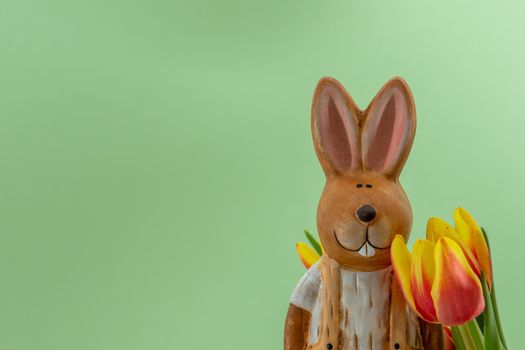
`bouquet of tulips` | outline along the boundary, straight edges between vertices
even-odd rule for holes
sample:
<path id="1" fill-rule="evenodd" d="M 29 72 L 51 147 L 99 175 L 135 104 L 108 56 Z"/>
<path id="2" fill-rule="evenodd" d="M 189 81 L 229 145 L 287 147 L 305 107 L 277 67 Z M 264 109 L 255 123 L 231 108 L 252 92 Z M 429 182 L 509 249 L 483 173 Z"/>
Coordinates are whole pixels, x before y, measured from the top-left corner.
<path id="1" fill-rule="evenodd" d="M 402 236 L 396 235 L 391 246 L 391 259 L 394 273 L 407 302 L 419 317 L 428 322 L 441 324 L 444 330 L 452 339 L 457 350 L 502 350 L 507 348 L 503 334 L 497 307 L 491 257 L 486 233 L 476 222 L 467 210 L 458 207 L 453 214 L 455 227 L 438 218 L 430 218 L 427 224 L 426 239 L 415 241 L 412 254 L 407 247 Z M 311 245 L 301 242 L 296 247 L 302 262 L 308 268 L 316 262 L 324 252 L 319 242 L 306 230 L 306 236 Z"/>

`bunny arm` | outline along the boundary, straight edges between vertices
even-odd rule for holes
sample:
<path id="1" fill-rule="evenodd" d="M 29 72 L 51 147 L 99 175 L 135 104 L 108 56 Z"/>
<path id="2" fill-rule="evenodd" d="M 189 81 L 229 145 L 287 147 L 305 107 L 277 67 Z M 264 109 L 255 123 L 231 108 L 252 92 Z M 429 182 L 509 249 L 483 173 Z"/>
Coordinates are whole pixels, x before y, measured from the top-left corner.
<path id="1" fill-rule="evenodd" d="M 309 312 L 294 305 L 290 303 L 286 319 L 284 335 L 284 350 L 304 350 L 306 346 L 306 336 L 310 320 L 310 314 Z"/>

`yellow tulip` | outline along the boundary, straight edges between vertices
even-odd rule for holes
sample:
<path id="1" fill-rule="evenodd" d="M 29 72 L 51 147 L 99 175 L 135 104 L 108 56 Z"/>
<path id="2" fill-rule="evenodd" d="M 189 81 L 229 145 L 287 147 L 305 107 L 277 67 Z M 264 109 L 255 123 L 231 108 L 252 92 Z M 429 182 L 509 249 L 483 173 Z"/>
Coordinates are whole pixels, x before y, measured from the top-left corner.
<path id="1" fill-rule="evenodd" d="M 302 262 L 304 266 L 308 269 L 320 259 L 320 257 L 310 246 L 305 243 L 301 242 L 300 242 L 296 244 L 296 249 Z"/>
<path id="2" fill-rule="evenodd" d="M 479 315 L 484 309 L 484 299 L 480 280 L 466 258 L 463 249 L 455 240 L 445 236 L 438 237 L 436 244 L 431 240 L 418 240 L 415 244 L 411 255 L 402 236 L 396 235 L 392 243 L 391 254 L 393 268 L 398 282 L 408 303 L 419 316 L 429 322 L 451 326 L 463 324 Z"/>

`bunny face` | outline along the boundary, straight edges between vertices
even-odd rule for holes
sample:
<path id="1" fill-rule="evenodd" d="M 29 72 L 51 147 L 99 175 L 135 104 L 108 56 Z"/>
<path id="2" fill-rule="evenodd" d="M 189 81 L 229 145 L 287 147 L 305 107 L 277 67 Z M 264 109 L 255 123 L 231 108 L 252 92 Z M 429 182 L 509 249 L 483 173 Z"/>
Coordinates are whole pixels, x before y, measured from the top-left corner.
<path id="1" fill-rule="evenodd" d="M 360 111 L 346 91 L 334 78 L 322 78 L 317 87 L 313 98 L 312 116 L 312 131 L 316 152 L 327 179 L 319 205 L 317 219 L 320 238 L 327 255 L 347 268 L 359 271 L 372 271 L 390 266 L 390 245 L 395 235 L 400 234 L 408 238 L 412 223 L 412 213 L 408 199 L 397 179 L 408 156 L 414 137 L 416 124 L 414 103 L 408 86 L 399 78 L 392 79 L 379 91 L 365 111 Z"/>

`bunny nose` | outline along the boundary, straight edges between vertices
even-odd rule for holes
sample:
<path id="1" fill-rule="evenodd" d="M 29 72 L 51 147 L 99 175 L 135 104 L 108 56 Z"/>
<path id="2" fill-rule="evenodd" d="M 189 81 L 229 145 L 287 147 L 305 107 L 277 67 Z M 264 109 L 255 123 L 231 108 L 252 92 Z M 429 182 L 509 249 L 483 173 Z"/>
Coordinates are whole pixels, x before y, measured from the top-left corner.
<path id="1" fill-rule="evenodd" d="M 358 218 L 363 222 L 367 223 L 371 221 L 375 218 L 376 214 L 376 212 L 375 208 L 369 205 L 363 205 L 358 209 L 356 213 Z"/>

